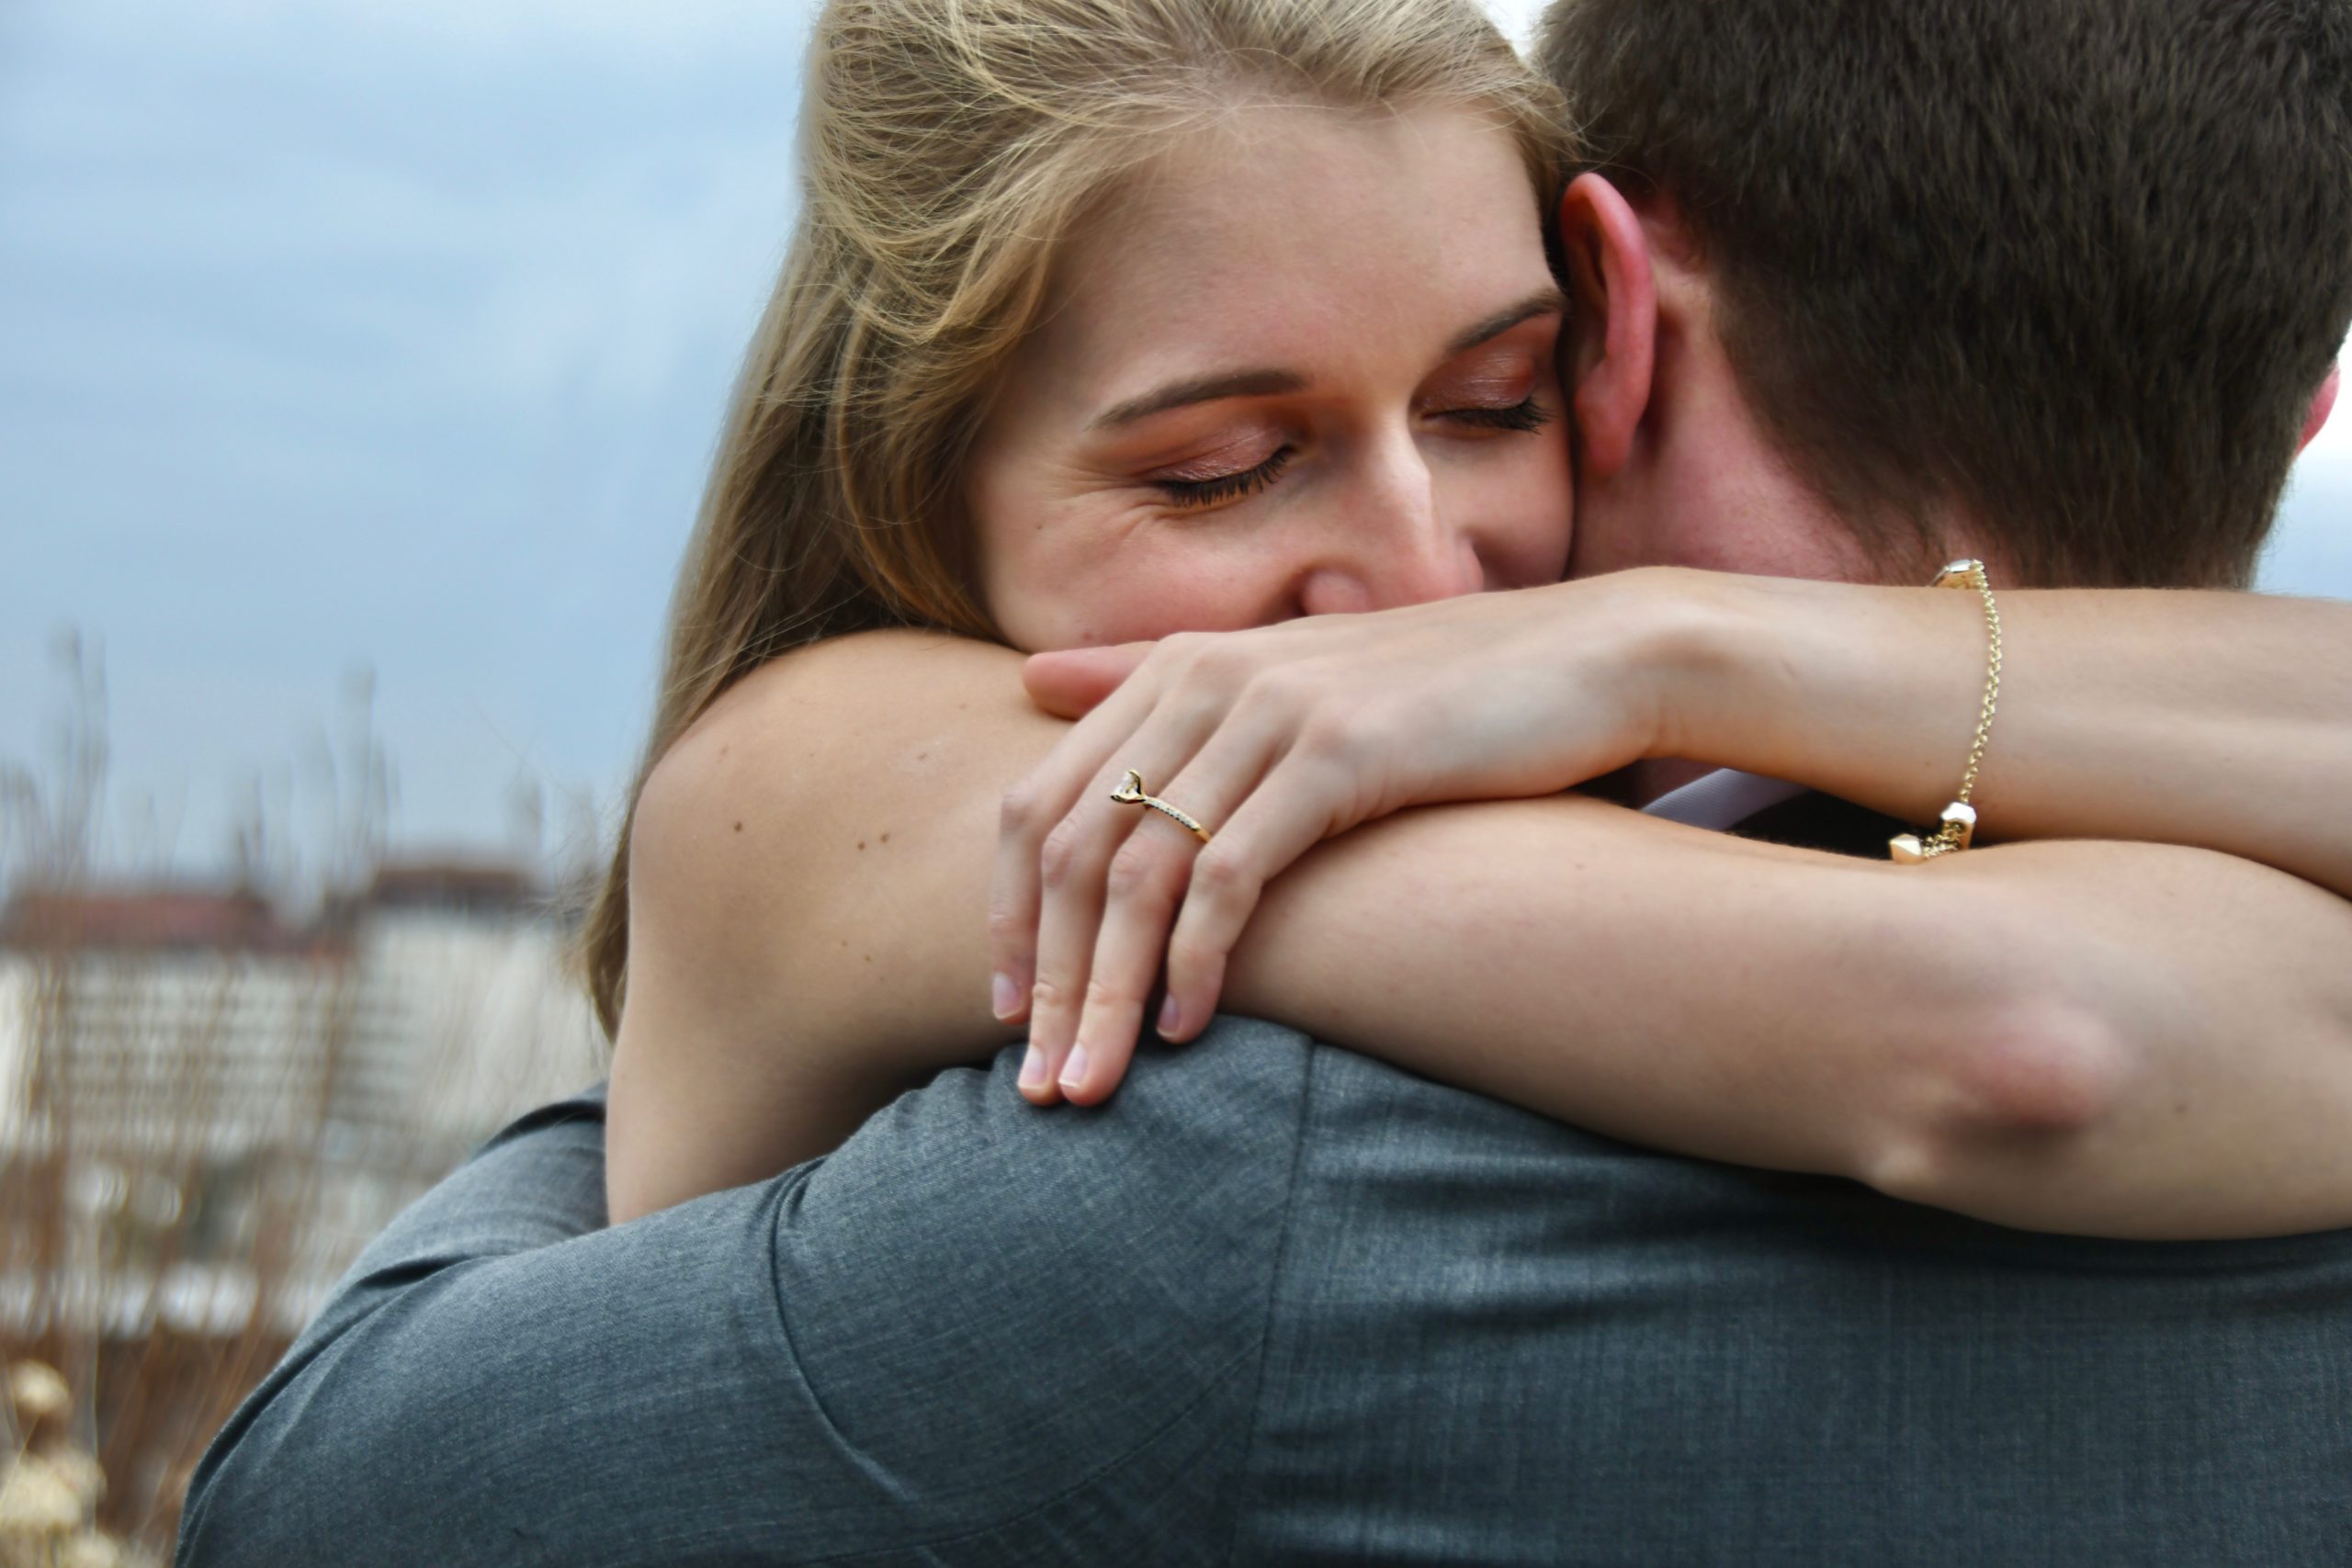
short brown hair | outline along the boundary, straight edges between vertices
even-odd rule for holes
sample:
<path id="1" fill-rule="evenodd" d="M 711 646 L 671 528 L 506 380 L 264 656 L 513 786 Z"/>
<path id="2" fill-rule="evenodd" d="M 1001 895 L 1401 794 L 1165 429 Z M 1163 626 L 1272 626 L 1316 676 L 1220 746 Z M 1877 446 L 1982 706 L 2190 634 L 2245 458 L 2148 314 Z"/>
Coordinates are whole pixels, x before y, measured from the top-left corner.
<path id="1" fill-rule="evenodd" d="M 1938 510 L 1963 507 L 2027 581 L 2089 585 L 2245 585 L 2269 528 L 2308 407 L 2352 321 L 2352 18 L 2346 0 L 1558 0 L 1544 20 L 1538 52 L 1602 173 L 1673 200 L 1719 288 L 1725 350 L 1758 414 L 1798 471 L 1888 559 L 1932 554 Z"/>

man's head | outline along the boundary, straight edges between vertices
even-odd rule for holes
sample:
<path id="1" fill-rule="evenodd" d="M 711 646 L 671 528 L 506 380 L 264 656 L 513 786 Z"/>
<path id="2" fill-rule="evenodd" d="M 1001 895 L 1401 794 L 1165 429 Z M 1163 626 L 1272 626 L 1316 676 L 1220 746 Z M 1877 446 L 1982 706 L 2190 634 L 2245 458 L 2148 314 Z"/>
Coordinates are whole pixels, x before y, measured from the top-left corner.
<path id="1" fill-rule="evenodd" d="M 2009 581 L 2091 584 L 2242 584 L 2248 580 L 2295 452 L 2324 416 L 2333 358 L 2352 318 L 2352 0 L 1558 0 L 1541 33 L 1539 63 L 1565 92 L 1598 172 L 1572 186 L 1562 224 L 1578 300 L 1579 571 L 1658 559 L 1812 575 L 1916 576 L 1951 552 L 1986 553 Z"/>

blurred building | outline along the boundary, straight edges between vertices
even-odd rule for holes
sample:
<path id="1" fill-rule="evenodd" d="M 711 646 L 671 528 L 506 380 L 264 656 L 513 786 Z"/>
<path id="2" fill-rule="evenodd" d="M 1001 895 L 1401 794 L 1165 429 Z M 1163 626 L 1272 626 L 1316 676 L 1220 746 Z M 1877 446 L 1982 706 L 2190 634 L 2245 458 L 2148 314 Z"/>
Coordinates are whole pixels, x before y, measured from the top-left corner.
<path id="1" fill-rule="evenodd" d="M 560 969 L 566 928 L 527 876 L 509 867 L 453 861 L 386 865 L 366 890 L 293 922 L 258 894 L 157 886 L 19 894 L 0 913 L 0 1175 L 7 1211 L 0 1266 L 0 1331 L 39 1335 L 56 1313 L 107 1337 L 134 1337 L 161 1326 L 197 1335 L 239 1333 L 261 1318 L 274 1334 L 293 1334 L 368 1238 L 508 1118 L 602 1076 L 605 1051 L 584 1000 Z"/>

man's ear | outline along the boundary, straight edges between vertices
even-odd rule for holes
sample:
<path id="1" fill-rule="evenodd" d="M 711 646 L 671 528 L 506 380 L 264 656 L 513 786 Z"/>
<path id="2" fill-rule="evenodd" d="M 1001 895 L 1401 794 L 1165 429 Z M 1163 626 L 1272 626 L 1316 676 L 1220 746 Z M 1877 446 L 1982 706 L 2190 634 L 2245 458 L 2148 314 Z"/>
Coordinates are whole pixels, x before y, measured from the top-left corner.
<path id="1" fill-rule="evenodd" d="M 2333 366 L 2311 402 L 2298 446 L 2299 455 L 2324 428 L 2330 415 L 2339 389 L 2340 369 Z"/>
<path id="2" fill-rule="evenodd" d="M 1657 332 L 1657 295 L 1648 241 L 1640 219 L 1615 186 L 1598 174 L 1585 174 L 1568 186 L 1561 203 L 1561 233 L 1574 305 L 1572 399 L 1583 468 L 1592 477 L 1606 477 L 1625 466 L 1650 401 Z"/>

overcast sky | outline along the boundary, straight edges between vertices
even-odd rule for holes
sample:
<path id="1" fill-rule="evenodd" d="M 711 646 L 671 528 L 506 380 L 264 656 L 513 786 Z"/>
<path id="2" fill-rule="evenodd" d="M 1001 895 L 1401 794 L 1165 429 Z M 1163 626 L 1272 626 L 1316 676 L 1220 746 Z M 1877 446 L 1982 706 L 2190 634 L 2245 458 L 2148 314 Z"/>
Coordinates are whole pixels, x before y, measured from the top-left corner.
<path id="1" fill-rule="evenodd" d="M 408 846 L 506 845 L 517 787 L 538 780 L 560 828 L 568 794 L 614 797 L 649 716 L 659 621 L 729 382 L 778 262 L 791 209 L 791 145 L 806 0 L 213 0 L 204 6 L 107 0 L 0 0 L 0 761 L 41 762 L 61 703 L 51 644 L 68 626 L 102 645 L 110 680 L 118 853 L 204 867 L 256 788 L 281 831 L 307 833 L 322 810 L 313 758 L 337 717 L 348 671 L 375 670 L 379 725 L 399 772 L 395 835 Z M 2273 589 L 2352 597 L 2352 417 L 2307 454 L 2265 576 Z M 1536 0 L 1506 0 L 1497 7 L 1516 27 Z"/>

